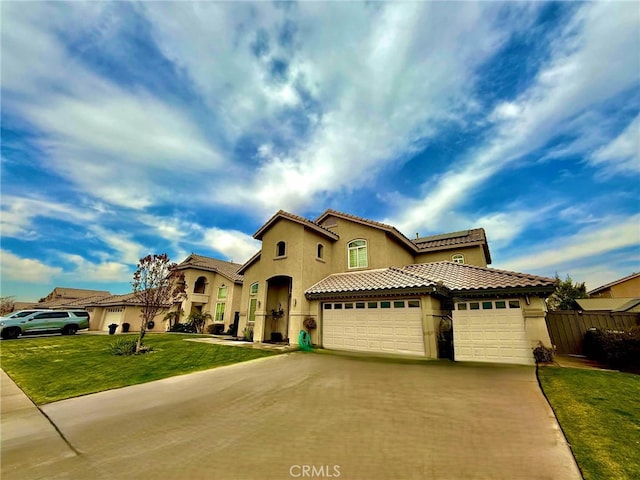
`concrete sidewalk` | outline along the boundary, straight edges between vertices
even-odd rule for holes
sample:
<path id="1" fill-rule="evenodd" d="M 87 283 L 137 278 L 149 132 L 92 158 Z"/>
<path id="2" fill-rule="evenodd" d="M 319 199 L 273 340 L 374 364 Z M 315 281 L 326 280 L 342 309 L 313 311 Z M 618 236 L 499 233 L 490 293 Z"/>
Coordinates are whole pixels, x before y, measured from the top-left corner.
<path id="1" fill-rule="evenodd" d="M 49 420 L 4 371 L 0 369 L 1 381 L 1 432 L 1 470 L 3 476 L 22 469 L 56 462 L 62 459 L 77 456 L 76 452 L 69 446 Z"/>

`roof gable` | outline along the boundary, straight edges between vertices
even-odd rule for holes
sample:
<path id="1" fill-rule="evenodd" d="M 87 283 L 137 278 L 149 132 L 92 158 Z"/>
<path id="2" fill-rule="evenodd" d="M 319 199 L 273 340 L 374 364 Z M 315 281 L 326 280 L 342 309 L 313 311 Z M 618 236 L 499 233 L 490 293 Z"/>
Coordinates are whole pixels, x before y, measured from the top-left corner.
<path id="1" fill-rule="evenodd" d="M 177 267 L 178 269 L 183 270 L 191 268 L 201 270 L 213 272 L 217 273 L 237 283 L 242 283 L 243 277 L 237 272 L 242 266 L 241 264 L 225 261 L 192 253 L 182 262 Z"/>
<path id="2" fill-rule="evenodd" d="M 338 235 L 315 222 L 314 222 L 303 217 L 292 214 L 283 210 L 280 210 L 270 218 L 253 236 L 256 240 L 261 240 L 265 233 L 274 225 L 279 221 L 284 219 L 301 225 L 308 229 L 313 231 L 334 241 L 339 239 Z"/>
<path id="3" fill-rule="evenodd" d="M 414 253 L 417 251 L 416 246 L 405 236 L 397 229 L 391 225 L 386 224 L 345 213 L 330 209 L 328 209 L 317 218 L 315 219 L 314 223 L 319 224 L 329 217 L 332 216 L 363 225 L 384 231 L 397 240 L 402 245 L 409 250 Z"/>

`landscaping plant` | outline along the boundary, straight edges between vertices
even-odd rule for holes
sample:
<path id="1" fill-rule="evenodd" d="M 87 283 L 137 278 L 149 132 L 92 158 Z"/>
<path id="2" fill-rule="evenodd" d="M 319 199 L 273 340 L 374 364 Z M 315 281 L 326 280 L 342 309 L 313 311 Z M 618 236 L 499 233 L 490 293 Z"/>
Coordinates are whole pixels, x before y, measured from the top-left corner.
<path id="1" fill-rule="evenodd" d="M 142 347 L 142 339 L 149 325 L 157 315 L 170 308 L 174 302 L 181 299 L 185 294 L 185 285 L 184 274 L 176 268 L 177 264 L 171 263 L 167 254 L 153 254 L 140 259 L 133 277 L 132 285 L 136 300 L 142 307 L 140 331 L 136 347 L 136 353 L 139 353 Z"/>

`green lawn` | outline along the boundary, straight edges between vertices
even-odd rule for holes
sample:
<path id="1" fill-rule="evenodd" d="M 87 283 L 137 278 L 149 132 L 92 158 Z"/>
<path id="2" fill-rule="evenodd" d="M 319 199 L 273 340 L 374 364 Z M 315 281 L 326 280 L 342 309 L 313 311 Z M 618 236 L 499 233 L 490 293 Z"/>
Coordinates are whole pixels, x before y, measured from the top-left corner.
<path id="1" fill-rule="evenodd" d="M 125 336 L 86 335 L 39 337 L 0 342 L 0 356 L 2 369 L 38 404 L 42 404 L 82 395 L 155 380 L 273 355 L 273 352 L 229 346 L 185 341 L 184 338 L 197 338 L 197 335 L 166 334 L 150 334 L 145 337 L 145 344 L 154 348 L 152 353 L 125 357 L 112 355 L 108 347 L 114 340 Z"/>
<path id="2" fill-rule="evenodd" d="M 585 480 L 608 479 L 640 479 L 640 376 L 631 374 L 568 368 L 546 367 L 539 370 L 539 377 L 544 391 L 550 402 L 570 444 Z"/>

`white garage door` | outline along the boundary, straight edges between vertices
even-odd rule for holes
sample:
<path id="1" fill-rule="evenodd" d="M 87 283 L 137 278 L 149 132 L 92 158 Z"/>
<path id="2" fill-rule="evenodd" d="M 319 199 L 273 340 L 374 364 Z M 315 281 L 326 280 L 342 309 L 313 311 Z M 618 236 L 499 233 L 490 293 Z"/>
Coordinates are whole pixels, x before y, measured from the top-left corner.
<path id="1" fill-rule="evenodd" d="M 533 365 L 534 361 L 530 343 L 526 336 L 523 316 L 519 300 L 491 300 L 474 302 L 461 302 L 456 304 L 453 314 L 453 330 L 455 359 L 459 361 L 471 361 Z"/>
<path id="2" fill-rule="evenodd" d="M 425 356 L 421 316 L 420 300 L 394 299 L 390 300 L 339 302 L 328 302 L 323 304 L 323 346 L 328 349 L 407 354 Z"/>
<path id="3" fill-rule="evenodd" d="M 109 330 L 108 326 L 111 324 L 120 324 L 124 309 L 123 307 L 116 307 L 114 308 L 109 308 L 105 314 L 104 319 L 102 325 L 102 330 L 107 331 Z"/>

